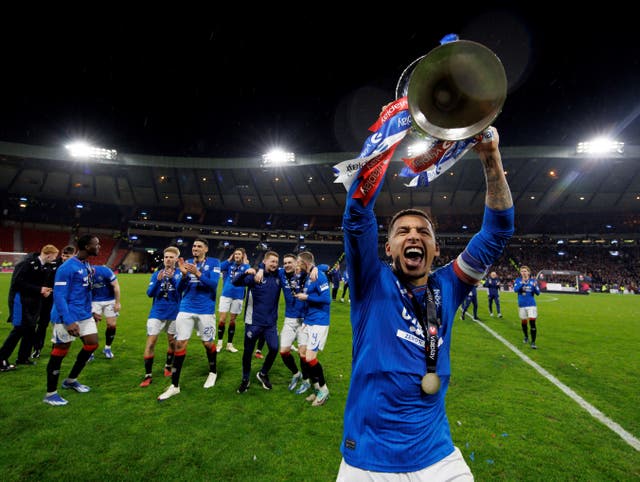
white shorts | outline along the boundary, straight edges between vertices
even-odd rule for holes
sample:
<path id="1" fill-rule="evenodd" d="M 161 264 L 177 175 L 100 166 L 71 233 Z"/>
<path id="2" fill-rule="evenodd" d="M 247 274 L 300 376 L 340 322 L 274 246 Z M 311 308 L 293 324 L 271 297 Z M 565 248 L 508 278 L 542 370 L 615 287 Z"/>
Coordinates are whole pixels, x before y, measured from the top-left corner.
<path id="1" fill-rule="evenodd" d="M 108 318 L 114 318 L 118 316 L 118 312 L 115 311 L 115 300 L 111 300 L 107 301 L 92 301 L 92 313 L 100 314 Z"/>
<path id="2" fill-rule="evenodd" d="M 285 317 L 284 322 L 280 336 L 280 347 L 288 347 L 292 346 L 293 342 L 297 340 L 298 346 L 306 344 L 306 338 L 303 344 L 301 340 L 303 337 L 303 318 L 297 318 Z"/>
<path id="3" fill-rule="evenodd" d="M 76 339 L 76 337 L 69 334 L 63 323 L 55 323 L 53 327 L 51 342 L 54 344 L 70 343 Z M 96 323 L 93 318 L 89 318 L 77 322 L 79 326 L 79 337 L 83 337 L 87 335 L 97 334 L 98 332 Z"/>
<path id="4" fill-rule="evenodd" d="M 243 298 L 238 299 L 234 299 L 229 297 L 224 296 L 220 296 L 218 303 L 218 311 L 226 313 L 229 312 L 233 314 L 239 314 L 242 312 L 243 302 Z"/>
<path id="5" fill-rule="evenodd" d="M 448 456 L 436 463 L 419 471 L 404 473 L 376 472 L 360 469 L 349 465 L 342 459 L 337 477 L 335 482 L 360 482 L 364 481 L 373 482 L 418 482 L 440 480 L 453 480 L 462 482 L 475 480 L 459 449 L 454 446 L 454 452 Z"/>
<path id="6" fill-rule="evenodd" d="M 216 329 L 215 325 L 216 317 L 212 314 L 200 314 L 181 312 L 177 314 L 176 323 L 176 340 L 178 341 L 189 340 L 194 328 L 197 330 L 197 334 L 203 342 L 211 342 L 215 341 Z"/>
<path id="7" fill-rule="evenodd" d="M 536 319 L 537 317 L 537 306 L 530 306 L 528 307 L 520 307 L 519 310 L 519 316 L 521 320 L 526 319 L 532 319 L 530 318 Z"/>
<path id="8" fill-rule="evenodd" d="M 322 351 L 326 343 L 328 335 L 329 327 L 328 325 L 304 325 L 304 330 L 306 337 L 306 345 L 308 351 Z"/>
<path id="9" fill-rule="evenodd" d="M 164 320 L 149 318 L 147 321 L 147 336 L 157 336 L 162 332 L 166 332 L 171 335 L 176 335 L 176 320 Z"/>

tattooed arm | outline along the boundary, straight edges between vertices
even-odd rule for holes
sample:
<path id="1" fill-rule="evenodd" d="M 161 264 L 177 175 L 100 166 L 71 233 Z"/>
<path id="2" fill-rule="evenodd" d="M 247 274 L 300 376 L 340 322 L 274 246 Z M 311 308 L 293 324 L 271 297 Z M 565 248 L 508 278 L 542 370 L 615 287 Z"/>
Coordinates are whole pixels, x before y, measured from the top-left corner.
<path id="1" fill-rule="evenodd" d="M 491 126 L 493 133 L 493 139 L 489 142 L 481 142 L 476 145 L 475 149 L 479 156 L 483 166 L 484 170 L 487 187 L 485 202 L 487 207 L 497 210 L 504 210 L 513 206 L 513 202 L 510 190 L 505 175 L 500 152 L 498 148 L 499 144 L 499 136 L 497 130 Z"/>

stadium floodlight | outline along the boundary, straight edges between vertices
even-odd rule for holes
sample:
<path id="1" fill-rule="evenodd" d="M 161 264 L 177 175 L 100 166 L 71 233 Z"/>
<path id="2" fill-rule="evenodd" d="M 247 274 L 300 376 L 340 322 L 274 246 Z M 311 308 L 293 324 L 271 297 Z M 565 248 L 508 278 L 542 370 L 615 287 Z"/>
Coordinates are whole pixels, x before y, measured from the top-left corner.
<path id="1" fill-rule="evenodd" d="M 65 147 L 73 158 L 92 159 L 113 160 L 117 158 L 117 151 L 114 149 L 108 149 L 90 145 L 84 142 L 77 142 L 65 145 Z"/>
<path id="2" fill-rule="evenodd" d="M 581 142 L 576 145 L 576 153 L 581 154 L 599 155 L 614 154 L 624 154 L 624 143 L 622 142 L 612 140 L 605 138 L 596 138 L 591 141 Z"/>
<path id="3" fill-rule="evenodd" d="M 277 149 L 267 153 L 262 156 L 262 167 L 279 166 L 288 164 L 292 164 L 296 162 L 295 154 L 291 152 L 286 152 L 282 150 Z"/>
<path id="4" fill-rule="evenodd" d="M 409 157 L 416 157 L 426 152 L 433 144 L 424 140 L 419 140 L 410 144 L 407 148 L 407 152 Z"/>

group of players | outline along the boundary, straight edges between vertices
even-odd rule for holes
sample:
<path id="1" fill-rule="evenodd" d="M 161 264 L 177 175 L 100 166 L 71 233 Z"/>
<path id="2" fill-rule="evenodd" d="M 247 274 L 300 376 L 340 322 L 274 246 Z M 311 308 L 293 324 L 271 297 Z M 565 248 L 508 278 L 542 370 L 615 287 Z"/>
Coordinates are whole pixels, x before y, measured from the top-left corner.
<path id="1" fill-rule="evenodd" d="M 144 354 L 145 375 L 139 386 L 148 387 L 152 383 L 155 348 L 159 335 L 165 331 L 169 340 L 163 374 L 171 379 L 171 384 L 157 399 L 163 401 L 180 393 L 180 378 L 190 337 L 195 328 L 205 349 L 208 367 L 204 388 L 214 387 L 217 379 L 217 354 L 222 348 L 228 314 L 229 326 L 226 350 L 233 353 L 238 352 L 233 343 L 237 316 L 242 312 L 246 293 L 244 352 L 242 358 L 242 380 L 236 392 L 244 393 L 249 389 L 252 357 L 257 341 L 264 340 L 269 350 L 256 377 L 264 389 L 273 389 L 268 374 L 278 353 L 293 376 L 287 388 L 299 395 L 315 388 L 306 399 L 314 406 L 324 405 L 329 395 L 323 369 L 317 358 L 326 343 L 330 319 L 330 291 L 325 272 L 318 270 L 311 252 L 283 255 L 283 268 L 279 267 L 279 254 L 273 251 L 266 252 L 262 261 L 256 268 L 250 267 L 244 249 L 238 247 L 225 262 L 209 256 L 207 239 L 199 238 L 193 241 L 191 258 L 184 260 L 176 246 L 164 249 L 163 266 L 153 273 L 146 293 L 153 300 L 147 323 L 147 338 Z M 74 247 L 64 248 L 63 258 L 56 258 L 59 250 L 50 244 L 15 266 L 9 302 L 14 329 L 0 350 L 0 371 L 9 371 L 17 368 L 7 360 L 22 338 L 17 363 L 34 364 L 28 355 L 33 348 L 32 358 L 38 358 L 43 345 L 36 343 L 36 331 L 43 338 L 50 320 L 53 325 L 53 347 L 47 368 L 47 392 L 43 402 L 56 406 L 68 404 L 57 391 L 61 364 L 76 336 L 82 340 L 83 345 L 69 374 L 62 382 L 62 388 L 84 393 L 91 389 L 78 381 L 79 375 L 98 347 L 97 321 L 106 319 L 105 345 L 102 351 L 107 359 L 115 357 L 111 348 L 116 332 L 116 320 L 120 310 L 120 288 L 115 274 L 106 266 L 92 266 L 88 259 L 99 254 L 100 240 L 92 234 L 78 238 L 76 252 Z M 286 301 L 284 326 L 278 338 L 278 310 L 281 291 Z M 218 308 L 220 318 L 216 327 L 216 297 L 220 276 L 224 281 Z M 294 342 L 298 345 L 300 368 L 291 352 Z M 37 330 L 38 319 L 44 327 Z"/>
<path id="2" fill-rule="evenodd" d="M 239 247 L 224 262 L 208 256 L 208 241 L 199 237 L 192 243 L 192 257 L 184 261 L 177 246 L 164 249 L 163 266 L 153 273 L 146 293 L 153 300 L 147 323 L 147 338 L 144 354 L 145 375 L 139 387 L 147 387 L 152 384 L 156 342 L 161 333 L 167 333 L 168 346 L 164 366 L 164 377 L 171 377 L 171 384 L 157 399 L 163 401 L 180 393 L 180 378 L 190 337 L 195 329 L 205 349 L 208 366 L 208 375 L 203 386 L 207 389 L 215 386 L 217 378 L 217 353 L 223 349 L 227 315 L 229 319 L 226 350 L 233 353 L 239 351 L 233 344 L 237 317 L 242 311 L 246 296 L 244 349 L 242 359 L 242 379 L 236 393 L 244 393 L 249 389 L 252 357 L 257 343 L 262 339 L 270 349 L 256 377 L 264 389 L 273 389 L 268 375 L 278 353 L 292 374 L 288 389 L 298 394 L 306 393 L 313 385 L 313 393 L 306 398 L 315 406 L 324 405 L 329 395 L 323 368 L 316 358 L 326 343 L 330 320 L 331 293 L 324 266 L 319 270 L 311 253 L 287 254 L 283 256 L 283 267 L 279 267 L 279 254 L 269 250 L 257 268 L 250 267 L 244 249 Z M 100 245 L 97 236 L 85 235 L 78 240 L 78 251 L 72 246 L 65 247 L 59 258 L 57 248 L 48 244 L 16 266 L 9 296 L 12 331 L 0 349 L 0 372 L 16 369 L 7 359 L 22 339 L 16 364 L 34 364 L 29 358 L 39 358 L 49 320 L 53 321 L 52 351 L 47 368 L 47 393 L 43 402 L 53 405 L 65 405 L 69 403 L 57 393 L 60 367 L 75 337 L 82 338 L 83 346 L 61 387 L 85 393 L 91 390 L 76 379 L 99 345 L 96 321 L 106 320 L 104 356 L 114 358 L 111 346 L 116 334 L 116 322 L 120 309 L 120 290 L 116 275 L 106 266 L 91 266 L 88 257 L 98 255 Z M 537 309 L 534 297 L 541 292 L 524 265 L 515 285 L 525 343 L 529 342 L 529 327 L 532 348 L 536 348 L 536 327 Z M 493 271 L 484 284 L 489 290 L 489 310 L 493 317 L 492 304 L 496 305 L 497 316 L 502 318 L 499 299 L 500 280 Z M 279 338 L 277 325 L 280 292 L 284 294 L 286 308 L 284 322 Z M 220 276 L 223 280 L 222 292 L 218 302 L 219 321 L 216 327 L 216 297 Z M 473 290 L 462 305 L 462 319 L 473 300 Z M 295 342 L 298 346 L 300 368 L 291 352 Z M 477 320 L 477 299 L 473 317 Z"/>
<path id="3" fill-rule="evenodd" d="M 537 349 L 536 341 L 537 335 L 537 329 L 536 322 L 538 314 L 535 296 L 540 295 L 540 289 L 536 280 L 531 277 L 531 269 L 527 266 L 522 266 L 519 270 L 521 276 L 516 279 L 514 285 L 514 291 L 518 296 L 518 312 L 524 337 L 523 343 L 527 344 L 530 341 L 532 349 Z M 461 314 L 460 318 L 464 320 L 468 309 L 471 305 L 473 310 L 472 319 L 475 321 L 481 321 L 478 316 L 477 286 L 481 285 L 488 289 L 488 307 L 491 318 L 494 316 L 493 309 L 495 303 L 496 313 L 498 318 L 502 318 L 500 302 L 500 296 L 501 282 L 496 272 L 494 270 L 485 281 L 473 286 L 471 290 L 461 304 Z"/>
<path id="4" fill-rule="evenodd" d="M 50 244 L 44 246 L 39 253 L 30 254 L 14 268 L 9 294 L 9 320 L 12 324 L 12 329 L 0 350 L 0 372 L 15 370 L 16 366 L 7 361 L 20 341 L 16 364 L 33 365 L 43 349 L 49 321 L 53 323 L 52 334 L 53 347 L 47 367 L 47 393 L 43 402 L 53 405 L 64 405 L 68 403 L 57 392 L 61 364 L 68 352 L 72 341 L 79 336 L 84 344 L 67 378 L 63 380 L 62 387 L 84 393 L 90 391 L 89 387 L 80 383 L 77 378 L 98 347 L 98 341 L 96 320 L 106 319 L 105 345 L 103 351 L 106 358 L 113 358 L 111 347 L 116 331 L 116 321 L 120 307 L 120 291 L 115 274 L 106 266 L 92 267 L 87 259 L 98 254 L 100 247 L 99 239 L 92 235 L 83 235 L 77 241 L 78 250 L 72 246 L 66 246 L 58 258 L 59 250 Z"/>
<path id="5" fill-rule="evenodd" d="M 283 267 L 279 267 L 279 254 L 268 250 L 257 267 L 253 269 L 249 264 L 244 249 L 238 248 L 223 262 L 208 256 L 208 242 L 198 237 L 192 244 L 192 258 L 184 261 L 178 249 L 172 246 L 164 250 L 163 267 L 152 275 L 147 294 L 153 301 L 147 324 L 147 343 L 144 354 L 146 374 L 140 385 L 147 388 L 153 381 L 152 370 L 156 343 L 160 333 L 167 332 L 168 347 L 163 374 L 171 377 L 171 385 L 157 398 L 161 402 L 180 393 L 180 378 L 188 343 L 194 328 L 202 341 L 208 361 L 208 375 L 203 386 L 207 389 L 215 386 L 217 378 L 217 353 L 223 349 L 227 315 L 229 320 L 226 350 L 234 353 L 238 351 L 233 344 L 237 317 L 242 311 L 246 293 L 244 348 L 242 358 L 242 378 L 236 393 L 245 393 L 249 388 L 253 352 L 259 340 L 265 340 L 269 350 L 256 377 L 264 389 L 271 390 L 272 385 L 268 374 L 279 352 L 284 363 L 293 375 L 287 389 L 298 394 L 306 393 L 313 385 L 315 389 L 307 398 L 314 406 L 323 405 L 330 396 L 322 367 L 317 357 L 326 343 L 330 320 L 330 289 L 325 273 L 316 267 L 313 255 L 309 252 L 283 255 Z M 281 291 L 285 299 L 285 320 L 278 338 L 278 311 Z M 219 321 L 216 327 L 216 297 L 219 278 L 223 277 L 223 288 L 218 303 Z M 290 351 L 295 341 L 298 345 L 300 369 Z"/>
<path id="6" fill-rule="evenodd" d="M 10 312 L 8 322 L 12 322 L 12 329 L 0 351 L 0 371 L 11 371 L 18 365 L 34 365 L 41 354 L 44 344 L 54 302 L 53 289 L 56 272 L 61 265 L 76 254 L 76 246 L 68 245 L 60 251 L 54 245 L 48 244 L 42 247 L 40 253 L 31 253 L 14 268 L 9 295 Z M 113 358 L 111 344 L 115 338 L 117 317 L 120 309 L 120 289 L 115 274 L 108 266 L 96 266 L 92 268 L 91 287 L 92 311 L 96 320 L 106 319 L 105 338 L 106 342 L 103 352 L 106 358 Z M 15 365 L 7 361 L 19 343 L 20 345 Z"/>

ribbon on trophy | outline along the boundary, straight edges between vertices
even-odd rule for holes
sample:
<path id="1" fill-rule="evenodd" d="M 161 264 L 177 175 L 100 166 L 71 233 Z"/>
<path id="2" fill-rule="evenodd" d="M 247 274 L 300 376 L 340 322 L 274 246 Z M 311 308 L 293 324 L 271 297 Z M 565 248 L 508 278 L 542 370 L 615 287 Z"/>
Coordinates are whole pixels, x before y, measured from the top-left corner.
<path id="1" fill-rule="evenodd" d="M 347 191 L 356 178 L 361 180 L 359 188 L 353 195 L 367 205 L 384 177 L 391 161 L 400 160 L 405 164 L 398 175 L 412 179 L 404 186 L 411 187 L 424 187 L 448 170 L 479 142 L 491 142 L 494 130 L 489 126 L 499 113 L 506 97 L 507 84 L 505 71 L 498 57 L 486 47 L 478 43 L 459 39 L 457 35 L 451 34 L 441 39 L 441 45 L 408 66 L 403 73 L 396 89 L 396 100 L 384 107 L 378 119 L 369 129 L 373 133 L 366 139 L 358 158 L 340 162 L 333 167 L 337 183 L 343 183 Z"/>
<path id="2" fill-rule="evenodd" d="M 376 122 L 368 129 L 373 132 L 365 141 L 358 158 L 343 161 L 333 166 L 335 177 L 334 183 L 343 183 L 347 191 L 356 178 L 363 179 L 359 190 L 354 194 L 354 198 L 360 198 L 366 206 L 384 176 L 392 159 L 399 156 L 394 156 L 398 147 L 402 142 L 415 141 L 415 136 L 411 135 L 411 117 L 408 110 L 407 97 L 403 97 L 388 105 L 382 112 Z M 427 142 L 425 151 L 414 156 L 399 157 L 405 165 L 398 175 L 412 179 L 404 186 L 411 187 L 424 187 L 449 169 L 480 141 L 488 142 L 493 138 L 492 129 L 487 129 L 482 133 L 463 140 L 453 141 L 421 137 L 420 142 Z"/>
<path id="3" fill-rule="evenodd" d="M 353 195 L 362 199 L 363 203 L 367 205 L 376 189 L 384 177 L 390 161 L 396 149 L 407 133 L 411 125 L 411 121 L 406 96 L 388 105 L 384 108 L 376 122 L 368 129 L 373 132 L 365 141 L 362 150 L 357 158 L 340 162 L 332 167 L 336 176 L 335 183 L 342 183 L 348 191 L 356 176 L 363 179 L 359 191 Z"/>

